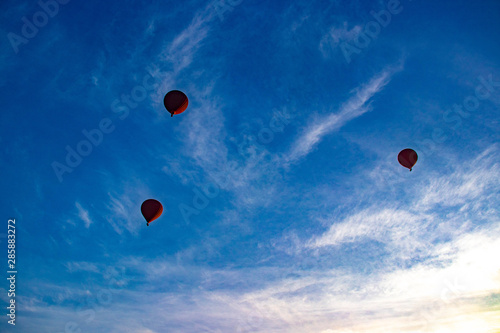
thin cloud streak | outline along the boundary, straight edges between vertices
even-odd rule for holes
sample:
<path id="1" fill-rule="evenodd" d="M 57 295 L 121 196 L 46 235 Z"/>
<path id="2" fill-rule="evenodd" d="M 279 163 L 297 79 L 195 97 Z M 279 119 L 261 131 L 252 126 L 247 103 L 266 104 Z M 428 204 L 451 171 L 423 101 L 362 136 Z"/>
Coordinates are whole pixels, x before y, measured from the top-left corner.
<path id="1" fill-rule="evenodd" d="M 167 62 L 173 65 L 174 71 L 174 76 L 178 75 L 179 72 L 190 65 L 196 52 L 200 47 L 203 40 L 207 38 L 210 28 L 208 24 L 212 17 L 211 15 L 205 16 L 202 14 L 198 14 L 193 19 L 189 26 L 185 29 L 171 42 L 163 56 Z"/>
<path id="2" fill-rule="evenodd" d="M 80 219 L 84 222 L 86 228 L 88 229 L 93 222 L 89 217 L 89 211 L 84 209 L 81 205 L 80 203 L 76 202 L 75 205 L 77 207 L 78 211 L 78 215 Z"/>
<path id="3" fill-rule="evenodd" d="M 309 125 L 301 135 L 297 139 L 293 145 L 289 154 L 283 159 L 287 162 L 295 161 L 309 154 L 317 143 L 321 141 L 323 137 L 330 133 L 339 129 L 351 120 L 356 118 L 370 111 L 370 107 L 366 104 L 374 95 L 380 91 L 389 83 L 390 79 L 394 72 L 390 70 L 384 70 L 382 73 L 373 78 L 365 85 L 357 89 L 355 95 L 342 105 L 339 112 L 322 118 Z"/>

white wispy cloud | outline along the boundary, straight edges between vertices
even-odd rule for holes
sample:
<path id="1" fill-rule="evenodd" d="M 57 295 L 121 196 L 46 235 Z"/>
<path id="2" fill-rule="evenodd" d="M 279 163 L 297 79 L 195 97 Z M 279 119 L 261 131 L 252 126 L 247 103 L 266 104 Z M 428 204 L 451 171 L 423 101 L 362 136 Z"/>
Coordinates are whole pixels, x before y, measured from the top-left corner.
<path id="1" fill-rule="evenodd" d="M 196 12 L 188 26 L 179 33 L 161 49 L 164 49 L 157 57 L 156 65 L 161 68 L 154 73 L 150 73 L 156 78 L 162 78 L 156 94 L 153 94 L 154 105 L 162 105 L 165 92 L 173 89 L 180 73 L 188 68 L 195 62 L 196 54 L 202 46 L 204 41 L 210 36 L 211 23 L 215 16 L 212 3 L 209 3 L 206 7 Z"/>
<path id="2" fill-rule="evenodd" d="M 487 149 L 476 157 L 474 160 L 460 163 L 460 169 L 450 175 L 442 176 L 432 179 L 428 185 L 420 190 L 421 199 L 419 203 L 419 208 L 430 209 L 436 205 L 455 206 L 459 205 L 466 206 L 475 206 L 475 200 L 481 197 L 482 201 L 493 197 L 495 199 L 500 187 L 498 180 L 500 177 L 499 165 L 498 160 L 495 160 L 499 148 L 495 145 Z"/>
<path id="3" fill-rule="evenodd" d="M 172 164 L 172 168 L 168 167 L 163 170 L 170 175 L 177 174 L 185 184 L 189 180 L 199 187 L 209 184 L 213 184 L 224 191 L 230 191 L 235 197 L 236 205 L 242 208 L 266 203 L 268 199 L 272 197 L 275 192 L 275 181 L 269 181 L 270 179 L 277 180 L 281 177 L 277 176 L 276 163 L 264 146 L 258 148 L 250 144 L 246 145 L 237 153 L 230 149 L 230 135 L 226 129 L 222 103 L 216 98 L 211 97 L 211 91 L 213 87 L 213 83 L 207 85 L 196 94 L 198 107 L 191 107 L 189 114 L 185 114 L 186 120 L 179 126 L 179 133 L 185 136 L 182 143 L 184 147 L 183 152 L 187 158 L 181 161 L 190 163 L 184 167 L 176 160 L 172 161 L 170 157 L 165 158 Z M 245 140 L 248 138 L 244 135 L 239 140 Z"/>
<path id="4" fill-rule="evenodd" d="M 113 191 L 108 193 L 110 201 L 106 205 L 106 211 L 104 215 L 106 219 L 117 233 L 121 235 L 126 231 L 133 235 L 137 235 L 139 231 L 143 226 L 141 222 L 145 221 L 140 212 L 140 205 L 145 199 L 152 198 L 150 191 L 144 184 L 136 181 L 123 183 L 113 189 Z"/>
<path id="5" fill-rule="evenodd" d="M 81 220 L 83 221 L 86 228 L 89 228 L 90 226 L 93 222 L 90 218 L 89 215 L 89 211 L 83 208 L 79 202 L 76 202 L 75 205 L 78 211 L 78 215 Z"/>
<path id="6" fill-rule="evenodd" d="M 177 74 L 192 63 L 194 55 L 200 47 L 202 42 L 208 35 L 210 28 L 209 23 L 213 16 L 207 14 L 207 12 L 202 12 L 196 14 L 187 28 L 180 32 L 168 46 L 163 56 L 164 56 L 166 61 L 174 65 L 174 74 Z"/>
<path id="7" fill-rule="evenodd" d="M 341 105 L 338 112 L 318 119 L 308 126 L 299 137 L 295 140 L 289 153 L 283 158 L 287 162 L 294 161 L 308 154 L 321 139 L 326 135 L 341 128 L 349 121 L 362 115 L 370 110 L 368 102 L 373 96 L 384 88 L 389 82 L 394 70 L 386 69 L 372 79 L 366 84 L 355 90 L 354 94 L 351 98 Z"/>
<path id="8" fill-rule="evenodd" d="M 100 271 L 96 264 L 88 262 L 69 262 L 65 264 L 65 265 L 70 273 L 81 271 L 92 272 L 96 273 Z"/>
<path id="9" fill-rule="evenodd" d="M 422 231 L 432 226 L 432 219 L 426 215 L 400 209 L 393 209 L 387 208 L 379 209 L 375 206 L 352 215 L 341 221 L 331 221 L 333 223 L 328 231 L 319 237 L 313 240 L 309 244 L 310 247 L 315 248 L 327 246 L 340 246 L 343 244 L 364 241 L 368 239 L 389 243 L 398 247 L 396 250 L 403 256 L 403 252 L 407 255 L 414 254 L 417 247 L 424 245 L 423 240 L 427 234 Z"/>
<path id="10" fill-rule="evenodd" d="M 331 53 L 333 49 L 334 50 L 338 47 L 341 42 L 350 42 L 356 38 L 360 34 L 362 30 L 362 25 L 356 25 L 349 29 L 348 27 L 348 23 L 345 21 L 341 27 L 331 27 L 329 31 L 322 37 L 320 41 L 319 48 L 322 53 L 324 57 L 328 57 Z"/>

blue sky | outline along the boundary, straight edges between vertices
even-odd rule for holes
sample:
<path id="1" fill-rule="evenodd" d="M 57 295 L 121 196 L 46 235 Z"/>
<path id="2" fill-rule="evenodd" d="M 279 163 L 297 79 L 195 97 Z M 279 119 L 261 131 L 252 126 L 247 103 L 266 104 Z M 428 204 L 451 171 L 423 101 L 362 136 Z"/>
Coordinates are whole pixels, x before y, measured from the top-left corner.
<path id="1" fill-rule="evenodd" d="M 0 95 L 4 111 L 0 112 L 2 173 L 1 209 L 4 231 L 0 231 L 0 243 L 7 248 L 7 219 L 16 218 L 17 304 L 16 328 L 0 320 L 1 332 L 317 332 L 322 333 L 385 332 L 500 332 L 499 128 L 500 86 L 500 3 L 496 1 L 307 1 L 160 1 L 52 2 L 29 1 L 1 1 Z M 182 114 L 171 118 L 162 105 L 163 95 L 174 88 L 186 92 L 190 107 Z M 140 204 L 150 197 L 163 202 L 164 214 L 148 227 L 140 213 Z M 415 148 L 420 158 L 411 173 L 397 163 L 397 153 L 404 148 Z M 7 282 L 0 284 L 0 300 L 7 305 Z"/>

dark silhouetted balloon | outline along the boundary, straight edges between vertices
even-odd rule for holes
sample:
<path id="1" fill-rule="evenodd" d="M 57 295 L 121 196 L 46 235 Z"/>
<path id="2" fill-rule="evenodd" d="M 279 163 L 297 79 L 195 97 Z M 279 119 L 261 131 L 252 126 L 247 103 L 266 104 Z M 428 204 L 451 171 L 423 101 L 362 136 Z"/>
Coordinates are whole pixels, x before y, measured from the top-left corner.
<path id="1" fill-rule="evenodd" d="M 177 90 L 172 90 L 165 95 L 164 100 L 164 105 L 167 110 L 171 115 L 173 117 L 174 114 L 179 114 L 185 111 L 188 105 L 188 99 L 186 95 L 182 92 Z"/>
<path id="2" fill-rule="evenodd" d="M 411 171 L 414 165 L 416 164 L 418 157 L 417 153 L 413 150 L 408 148 L 403 150 L 398 154 L 398 160 L 401 165 L 407 168 Z"/>
<path id="3" fill-rule="evenodd" d="M 142 215 L 143 215 L 147 222 L 147 226 L 149 226 L 149 223 L 156 219 L 161 215 L 163 211 L 163 207 L 161 203 L 158 201 L 154 199 L 148 199 L 142 203 L 141 208 Z"/>

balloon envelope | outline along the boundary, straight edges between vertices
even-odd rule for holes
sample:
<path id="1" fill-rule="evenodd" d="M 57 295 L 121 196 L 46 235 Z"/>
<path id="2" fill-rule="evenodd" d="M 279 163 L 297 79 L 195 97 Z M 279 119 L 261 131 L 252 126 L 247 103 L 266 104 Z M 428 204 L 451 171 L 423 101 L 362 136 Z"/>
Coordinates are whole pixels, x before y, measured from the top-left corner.
<path id="1" fill-rule="evenodd" d="M 165 95 L 164 100 L 164 105 L 167 110 L 171 115 L 172 116 L 175 114 L 179 114 L 185 111 L 188 105 L 188 99 L 186 95 L 182 92 L 178 90 L 172 90 Z"/>
<path id="2" fill-rule="evenodd" d="M 143 215 L 147 222 L 147 226 L 151 222 L 156 219 L 162 214 L 163 208 L 162 204 L 158 201 L 154 199 L 148 199 L 142 203 L 141 208 L 142 215 Z"/>
<path id="3" fill-rule="evenodd" d="M 398 155 L 398 160 L 401 165 L 407 168 L 411 171 L 414 165 L 416 164 L 418 157 L 417 153 L 412 149 L 407 148 L 407 149 L 402 150 Z"/>

